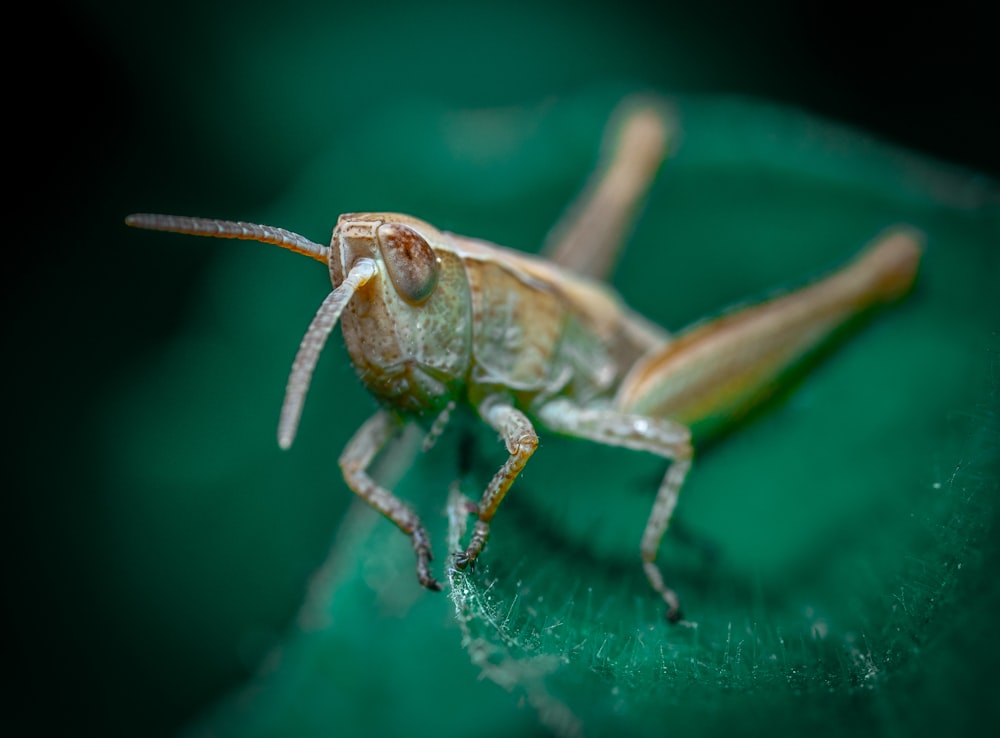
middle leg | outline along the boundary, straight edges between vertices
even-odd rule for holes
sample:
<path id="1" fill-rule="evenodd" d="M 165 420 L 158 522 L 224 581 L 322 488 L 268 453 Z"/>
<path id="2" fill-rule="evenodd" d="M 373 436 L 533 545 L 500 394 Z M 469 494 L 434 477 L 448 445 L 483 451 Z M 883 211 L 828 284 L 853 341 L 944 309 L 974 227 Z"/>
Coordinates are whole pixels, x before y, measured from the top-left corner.
<path id="1" fill-rule="evenodd" d="M 680 619 L 679 599 L 673 589 L 666 585 L 656 560 L 661 540 L 669 525 L 682 485 L 693 461 L 689 429 L 676 422 L 625 413 L 609 407 L 588 407 L 578 405 L 568 400 L 561 399 L 549 402 L 540 409 L 539 416 L 548 428 L 565 435 L 582 438 L 603 444 L 650 452 L 670 460 L 670 465 L 661 483 L 641 540 L 640 553 L 647 578 L 654 590 L 660 594 L 668 608 L 667 617 L 672 623 Z"/>

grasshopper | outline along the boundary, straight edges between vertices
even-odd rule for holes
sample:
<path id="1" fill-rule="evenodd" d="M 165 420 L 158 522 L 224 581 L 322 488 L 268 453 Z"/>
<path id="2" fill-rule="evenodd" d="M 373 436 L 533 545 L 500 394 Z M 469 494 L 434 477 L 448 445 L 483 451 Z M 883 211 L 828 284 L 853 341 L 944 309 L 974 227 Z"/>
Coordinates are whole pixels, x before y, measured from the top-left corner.
<path id="1" fill-rule="evenodd" d="M 510 487 L 539 445 L 537 429 L 645 452 L 670 460 L 640 541 L 640 558 L 650 584 L 664 601 L 670 621 L 680 619 L 679 596 L 667 586 L 655 559 L 693 458 L 691 427 L 710 430 L 744 414 L 771 393 L 778 379 L 855 317 L 904 296 L 914 281 L 922 250 L 920 233 L 904 226 L 885 232 L 844 267 L 801 288 L 698 324 L 674 336 L 631 309 L 602 279 L 607 275 L 676 132 L 675 117 L 664 103 L 647 97 L 626 100 L 611 119 L 597 172 L 553 230 L 540 257 L 441 231 L 418 218 L 392 213 L 348 213 L 339 217 L 328 247 L 283 229 L 250 223 L 137 213 L 125 219 L 130 226 L 195 235 L 261 241 L 316 259 L 328 267 L 334 289 L 323 302 L 301 342 L 290 373 L 278 428 L 279 446 L 291 447 L 317 359 L 338 319 L 353 364 L 362 382 L 382 407 L 357 430 L 338 459 L 347 486 L 412 538 L 419 584 L 436 591 L 442 588 L 430 571 L 431 544 L 417 512 L 370 476 L 369 466 L 407 421 L 418 421 L 427 431 L 426 448 L 440 435 L 459 402 L 467 405 L 503 439 L 508 456 L 471 509 L 476 521 L 466 549 L 454 554 L 454 565 L 462 569 L 474 563 L 487 542 L 491 522 Z"/>

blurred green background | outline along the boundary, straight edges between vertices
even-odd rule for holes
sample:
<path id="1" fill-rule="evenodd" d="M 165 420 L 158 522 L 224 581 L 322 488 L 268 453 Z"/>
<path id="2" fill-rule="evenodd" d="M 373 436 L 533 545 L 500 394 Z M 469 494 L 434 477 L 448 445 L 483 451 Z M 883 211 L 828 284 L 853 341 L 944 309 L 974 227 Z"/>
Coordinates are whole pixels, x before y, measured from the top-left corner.
<path id="1" fill-rule="evenodd" d="M 10 735 L 73 731 L 105 735 L 351 735 L 406 730 L 417 735 L 570 733 L 582 721 L 583 733 L 754 735 L 781 730 L 886 735 L 979 730 L 997 720 L 996 585 L 998 269 L 998 204 L 984 201 L 1000 168 L 995 97 L 988 94 L 988 23 L 976 3 L 872 17 L 861 3 L 771 1 L 757 4 L 529 3 L 77 3 L 52 5 L 23 26 L 31 51 L 10 56 L 9 223 L 18 252 L 4 295 L 11 347 L 5 364 L 12 407 L 7 549 Z M 682 528 L 716 552 L 670 543 L 694 630 L 664 626 L 632 557 L 659 467 L 649 460 L 548 439 L 498 525 L 483 566 L 453 601 L 417 589 L 406 540 L 352 503 L 335 467 L 336 454 L 373 407 L 335 339 L 321 363 L 296 447 L 282 454 L 273 437 L 287 370 L 305 325 L 330 286 L 322 269 L 269 248 L 127 231 L 123 215 L 141 210 L 248 219 L 280 225 L 324 242 L 339 212 L 380 209 L 410 212 L 450 230 L 533 249 L 591 168 L 606 117 L 621 94 L 646 88 L 679 95 L 684 143 L 655 190 L 615 283 L 638 309 L 674 329 L 728 303 L 833 267 L 890 222 L 909 219 L 930 235 L 926 270 L 914 300 L 863 331 L 781 406 L 700 457 L 678 513 Z M 445 553 L 443 507 L 455 460 L 445 443 L 399 486 L 432 524 L 440 568 Z M 913 159 L 795 113 L 706 93 L 735 93 L 792 105 L 875 133 L 925 157 Z M 562 475 L 583 462 L 614 471 L 583 489 Z M 309 581 L 333 544 L 335 554 L 300 618 Z M 468 492 L 497 460 L 487 438 Z M 926 157 L 962 164 L 980 176 L 951 171 Z M 605 492 L 624 477 L 620 498 Z"/>

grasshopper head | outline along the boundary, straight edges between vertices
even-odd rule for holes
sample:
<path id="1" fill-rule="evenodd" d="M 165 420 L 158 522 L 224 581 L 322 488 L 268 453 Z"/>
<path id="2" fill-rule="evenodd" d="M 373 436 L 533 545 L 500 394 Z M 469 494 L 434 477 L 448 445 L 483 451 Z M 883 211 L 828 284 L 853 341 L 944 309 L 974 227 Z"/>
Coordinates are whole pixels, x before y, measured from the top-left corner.
<path id="1" fill-rule="evenodd" d="M 338 219 L 329 248 L 284 229 L 250 223 L 177 216 L 141 214 L 127 216 L 128 226 L 187 234 L 268 242 L 326 263 L 335 287 L 321 305 L 302 340 L 289 377 L 278 430 L 278 443 L 283 449 L 292 445 L 315 365 L 329 335 L 345 310 L 344 333 L 348 348 L 365 384 L 384 400 L 402 409 L 424 410 L 446 392 L 442 379 L 464 360 L 467 330 L 460 327 L 468 323 L 462 303 L 449 298 L 433 300 L 441 275 L 441 259 L 427 238 L 440 242 L 443 236 L 428 224 L 409 216 L 383 213 L 345 214 Z"/>
<path id="2" fill-rule="evenodd" d="M 341 216 L 334 231 L 330 261 L 331 277 L 336 285 L 340 274 L 352 272 L 356 264 L 371 261 L 378 275 L 359 289 L 346 309 L 341 321 L 345 343 L 357 373 L 367 388 L 387 406 L 422 418 L 437 414 L 467 373 L 472 334 L 469 286 L 462 262 L 455 249 L 454 238 L 411 216 L 388 213 L 350 213 Z"/>

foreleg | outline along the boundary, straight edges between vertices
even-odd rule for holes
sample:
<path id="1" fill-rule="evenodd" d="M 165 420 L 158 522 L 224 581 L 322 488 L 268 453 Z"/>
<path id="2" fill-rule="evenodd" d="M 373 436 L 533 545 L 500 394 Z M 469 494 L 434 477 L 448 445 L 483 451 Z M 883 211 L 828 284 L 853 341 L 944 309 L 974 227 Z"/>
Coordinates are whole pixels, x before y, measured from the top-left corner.
<path id="1" fill-rule="evenodd" d="M 378 485 L 368 474 L 368 469 L 377 454 L 394 435 L 398 427 L 396 420 L 389 412 L 382 410 L 367 420 L 350 440 L 338 460 L 346 483 L 356 494 L 394 523 L 411 538 L 417 561 L 416 565 L 417 577 L 421 585 L 431 590 L 440 590 L 442 585 L 431 576 L 429 565 L 432 558 L 429 536 L 415 511 L 388 490 Z"/>

